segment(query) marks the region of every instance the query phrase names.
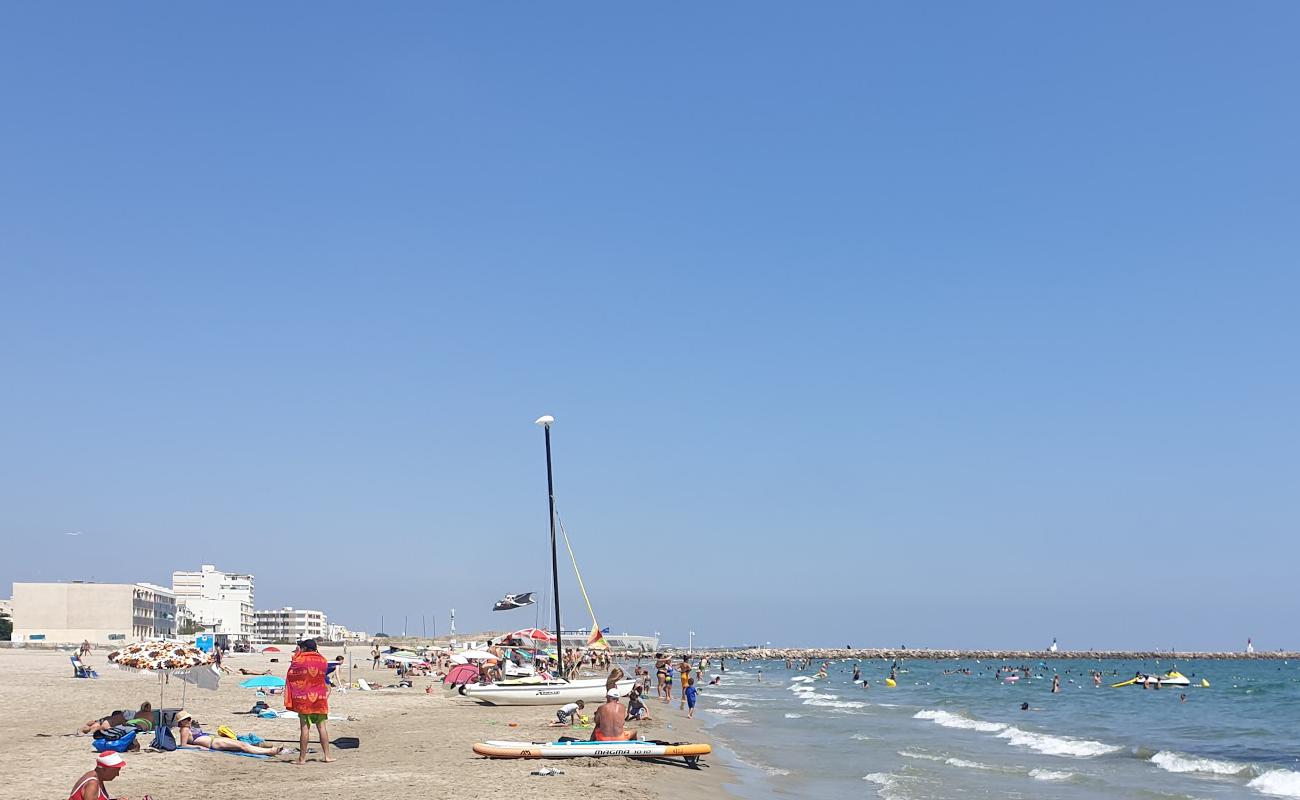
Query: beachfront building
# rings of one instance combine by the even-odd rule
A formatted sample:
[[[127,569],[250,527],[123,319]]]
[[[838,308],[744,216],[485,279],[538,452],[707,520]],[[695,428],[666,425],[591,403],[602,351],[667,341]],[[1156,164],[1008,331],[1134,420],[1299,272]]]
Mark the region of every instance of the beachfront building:
[[[75,644],[85,641],[107,646],[118,646],[142,639],[170,638],[176,634],[176,596],[167,588],[147,583],[131,584],[112,584],[75,581],[67,583],[15,583],[13,595],[13,640],[32,643]]]
[[[326,615],[323,611],[287,607],[273,610],[259,610],[254,612],[254,642],[266,644],[297,641],[309,638],[323,640],[327,638],[329,627]]]
[[[192,616],[194,627],[205,632],[226,636],[231,641],[250,641],[254,633],[254,576],[250,574],[229,573],[217,570],[215,566],[204,564],[199,571],[175,571],[172,576],[172,589],[178,602],[185,607],[187,614]]]
[[[8,599],[0,598],[0,616],[12,617],[12,600]]]
[[[333,642],[364,642],[368,639],[366,631],[352,631],[345,626],[336,624],[329,624],[327,630],[327,640]]]

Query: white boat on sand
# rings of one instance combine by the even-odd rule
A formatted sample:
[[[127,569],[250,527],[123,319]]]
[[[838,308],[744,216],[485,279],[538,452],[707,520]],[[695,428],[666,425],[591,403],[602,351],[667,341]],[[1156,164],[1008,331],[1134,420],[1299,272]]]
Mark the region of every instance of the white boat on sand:
[[[606,695],[606,680],[602,678],[569,681],[557,680],[546,681],[542,679],[517,681],[509,681],[490,684],[472,684],[461,687],[460,693],[482,703],[494,705],[559,705],[580,700],[590,703],[604,702]],[[622,696],[626,696],[635,683],[632,679],[619,680],[616,686]]]

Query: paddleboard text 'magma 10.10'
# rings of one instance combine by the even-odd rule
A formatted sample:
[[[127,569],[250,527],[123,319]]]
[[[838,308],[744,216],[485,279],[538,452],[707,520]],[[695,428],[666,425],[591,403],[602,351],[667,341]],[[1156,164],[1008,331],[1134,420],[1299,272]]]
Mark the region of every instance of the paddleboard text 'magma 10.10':
[[[694,743],[672,743],[657,741],[592,741],[576,740],[541,743],[529,742],[491,741],[476,743],[472,747],[476,754],[493,758],[563,758],[619,756],[634,758],[666,758],[681,757],[691,761],[712,751],[710,744]]]

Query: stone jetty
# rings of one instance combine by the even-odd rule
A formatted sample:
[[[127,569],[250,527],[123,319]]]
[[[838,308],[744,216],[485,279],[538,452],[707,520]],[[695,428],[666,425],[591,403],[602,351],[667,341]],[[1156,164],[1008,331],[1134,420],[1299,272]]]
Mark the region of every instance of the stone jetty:
[[[1111,650],[1065,651],[997,649],[979,650],[964,649],[902,648],[780,648],[748,647],[747,648],[695,649],[695,653],[740,660],[799,660],[803,659],[824,660],[918,659],[923,660],[975,660],[1014,663],[1033,661],[1068,659],[1081,660],[1279,660],[1300,659],[1300,653],[1279,651],[1254,653],[1213,651],[1125,651]]]

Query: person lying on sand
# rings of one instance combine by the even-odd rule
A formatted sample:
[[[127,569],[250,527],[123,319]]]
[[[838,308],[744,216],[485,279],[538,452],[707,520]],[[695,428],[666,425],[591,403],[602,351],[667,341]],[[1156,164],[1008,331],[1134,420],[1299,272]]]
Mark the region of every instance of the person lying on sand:
[[[116,710],[105,716],[95,720],[90,720],[83,724],[79,730],[80,734],[92,734],[105,731],[113,727],[122,725],[132,719],[141,719],[152,722],[152,707],[151,702],[146,700],[142,702],[139,708],[134,714],[125,710]]]
[[[91,734],[104,731],[115,726],[123,724],[127,721],[126,712],[119,710],[115,710],[101,718],[89,720],[80,727],[79,734]]]
[[[261,672],[257,672],[248,670],[244,668],[240,668],[238,671],[240,675],[251,676],[271,675],[271,671],[269,670]]]
[[[199,749],[237,751],[255,755],[277,755],[284,751],[284,747],[261,747],[237,740],[218,736],[203,731],[193,720],[192,715],[185,711],[180,711],[175,720],[178,727],[178,746]]]

